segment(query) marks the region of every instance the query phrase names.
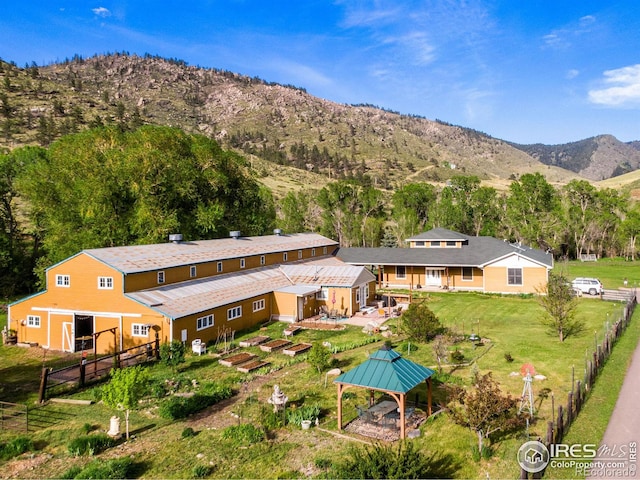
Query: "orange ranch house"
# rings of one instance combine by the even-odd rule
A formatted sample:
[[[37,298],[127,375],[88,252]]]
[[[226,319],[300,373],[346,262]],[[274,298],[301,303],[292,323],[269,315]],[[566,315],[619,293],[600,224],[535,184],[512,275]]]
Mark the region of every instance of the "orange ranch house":
[[[170,236],[171,243],[90,249],[85,250],[49,268],[46,273],[46,290],[15,302],[8,308],[8,327],[17,330],[19,342],[37,344],[45,348],[72,352],[87,349],[103,353],[120,350],[152,341],[157,331],[161,342],[179,340],[189,344],[196,338],[205,343],[272,319],[293,322],[317,315],[322,307],[349,317],[374,300],[376,278],[366,267],[346,264],[334,256],[338,243],[321,235],[311,233],[284,235],[277,229],[272,236],[242,237],[239,232],[232,232],[232,238],[184,242],[179,234]]]

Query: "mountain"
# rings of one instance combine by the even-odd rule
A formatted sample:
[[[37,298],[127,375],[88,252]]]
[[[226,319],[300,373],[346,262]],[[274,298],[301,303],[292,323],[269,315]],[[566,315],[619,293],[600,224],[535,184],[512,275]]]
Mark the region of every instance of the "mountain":
[[[276,84],[226,71],[189,66],[181,60],[123,54],[108,54],[86,59],[79,57],[46,66],[28,65],[23,68],[0,61],[0,112],[2,123],[0,147],[14,148],[26,144],[47,145],[61,135],[108,123],[118,123],[124,128],[134,128],[143,123],[175,126],[191,133],[200,133],[217,139],[224,148],[237,150],[249,157],[265,179],[280,183],[285,176],[297,177],[289,184],[318,185],[335,178],[355,178],[387,189],[409,181],[443,182],[455,175],[476,175],[487,183],[504,189],[510,181],[525,173],[541,172],[550,183],[563,184],[574,178],[602,179],[624,170],[637,168],[640,149],[633,145],[628,148],[638,155],[632,158],[613,137],[600,137],[583,141],[587,146],[573,149],[546,150],[555,147],[515,145],[463,127],[381,109],[371,105],[345,105],[318,98],[295,86]]]
[[[560,145],[546,145],[540,144],[526,145],[510,144],[525,152],[542,163],[559,167],[575,172],[581,176],[594,181],[598,181],[632,172],[640,168],[640,142],[623,143],[611,135],[601,135],[579,141]]]

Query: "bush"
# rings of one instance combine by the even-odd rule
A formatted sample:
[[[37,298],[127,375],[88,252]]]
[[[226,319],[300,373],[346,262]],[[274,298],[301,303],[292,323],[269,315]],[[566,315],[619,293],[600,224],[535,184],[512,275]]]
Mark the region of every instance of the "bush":
[[[294,408],[289,409],[287,415],[287,422],[300,426],[302,421],[306,420],[310,420],[312,421],[319,417],[320,413],[320,406],[316,404],[317,405],[305,405],[299,408],[293,409]]]
[[[106,434],[99,434],[95,435],[91,435],[78,437],[70,441],[67,446],[69,453],[74,456],[89,455],[94,455],[103,451],[111,447],[115,444],[114,440]]]
[[[28,451],[33,451],[34,447],[33,443],[30,437],[23,436],[19,436],[4,444],[0,444],[0,460],[8,460]]]
[[[251,424],[242,424],[225,428],[222,433],[222,438],[242,444],[253,444],[261,442],[265,439],[265,433],[262,429],[258,428]]]
[[[203,465],[197,465],[193,467],[192,472],[192,477],[195,478],[203,478],[208,476],[212,473],[213,469],[211,466]]]
[[[260,413],[260,419],[261,427],[266,431],[275,430],[284,426],[283,418],[282,414],[278,412],[274,412],[273,409],[265,406],[262,406]]]
[[[511,352],[506,352],[504,355],[505,360],[509,363],[511,363],[515,360],[514,359],[510,353]]]
[[[133,461],[129,456],[105,461],[103,460],[96,460],[90,463],[83,468],[76,466],[71,468],[64,473],[61,478],[66,479],[103,479],[107,480],[116,479],[132,478]]]
[[[197,434],[196,433],[193,428],[189,427],[187,427],[183,429],[181,436],[181,438],[185,439],[186,438],[191,438],[195,436]]]
[[[200,392],[190,397],[171,397],[162,402],[159,408],[159,415],[163,418],[174,420],[185,418],[190,415],[232,396],[233,392],[230,387],[220,385],[215,383],[203,384]]]
[[[411,340],[425,343],[435,338],[435,336],[444,331],[444,328],[435,314],[429,308],[426,302],[420,303],[412,303],[404,313],[401,318],[401,327]]]
[[[452,352],[450,353],[451,361],[455,363],[459,363],[463,362],[465,358],[463,353],[459,350],[457,348]]]

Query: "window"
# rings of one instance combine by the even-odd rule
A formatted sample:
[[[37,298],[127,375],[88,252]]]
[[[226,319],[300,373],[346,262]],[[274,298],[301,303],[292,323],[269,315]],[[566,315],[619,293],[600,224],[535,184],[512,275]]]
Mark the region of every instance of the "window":
[[[195,278],[197,275],[197,270],[196,266],[190,266],[190,278]]]
[[[462,280],[469,281],[473,280],[473,268],[471,267],[462,267]]]
[[[311,256],[314,257],[316,256],[316,249],[314,248],[312,248],[311,252]]]
[[[242,316],[242,307],[240,306],[236,306],[238,307],[234,307],[227,310],[227,317],[228,321],[238,318]]]
[[[356,298],[355,300],[357,304],[360,304],[360,290],[358,287],[356,290]]]
[[[221,262],[217,262],[217,272],[219,273],[223,272],[223,263]]]
[[[323,247],[323,254],[326,255],[327,253],[327,247]]]
[[[283,255],[283,261],[285,261],[285,263],[288,259],[288,252],[284,252]]]
[[[416,241],[415,244],[416,247],[423,247],[425,246],[425,242],[423,241]]]
[[[260,260],[260,265],[264,265],[266,264],[266,260],[265,255],[261,255]]]
[[[68,275],[63,275],[59,274],[57,275],[56,276],[56,286],[61,287],[69,287],[70,285],[70,276]]]
[[[157,282],[158,284],[162,284],[165,283],[165,273],[164,271],[161,271],[157,272]]]
[[[369,288],[369,284],[366,284],[365,287],[365,295],[366,299],[368,299],[370,294]]]
[[[40,321],[40,316],[31,315],[27,315],[27,327],[38,328],[39,328],[41,324]]]
[[[327,287],[322,287],[320,291],[316,293],[316,299],[319,300],[328,300],[329,296],[329,292]]]
[[[449,247],[455,247],[457,246],[457,242],[455,241],[446,241],[446,246]]]
[[[143,324],[134,323],[133,325],[132,323],[132,336],[139,337],[147,337],[149,332],[149,325]]]
[[[522,273],[522,269],[520,268],[508,268],[508,285],[522,285],[523,283]]]
[[[111,277],[98,277],[98,289],[113,289],[113,278]]]
[[[431,241],[430,244],[431,247],[440,247],[440,241]]]
[[[265,308],[265,300],[263,299],[259,299],[261,300],[254,301],[253,304],[253,312],[254,312],[266,309]]]
[[[298,250],[298,259],[302,259],[303,257],[303,252],[302,250]]]
[[[243,269],[245,268],[245,259],[243,258],[241,259],[240,260],[240,268]]]
[[[211,314],[206,316],[198,318],[197,319],[197,330],[201,330],[207,328],[208,328],[214,325],[214,316],[215,315]]]
[[[399,279],[405,279],[406,277],[406,273],[405,266],[396,266],[396,278]]]

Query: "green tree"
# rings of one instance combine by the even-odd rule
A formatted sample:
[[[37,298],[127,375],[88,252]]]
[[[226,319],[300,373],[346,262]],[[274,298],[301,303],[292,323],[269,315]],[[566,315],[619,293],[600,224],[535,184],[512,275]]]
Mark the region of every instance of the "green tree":
[[[322,373],[322,371],[330,367],[332,362],[332,356],[331,352],[327,347],[320,343],[314,342],[307,356],[307,361],[310,365],[318,370],[318,373]]]
[[[577,303],[574,291],[566,277],[562,274],[556,274],[551,271],[547,284],[536,289],[538,294],[538,302],[543,307],[545,314],[542,320],[554,333],[558,335],[560,342],[563,342],[568,336],[578,334],[584,330],[584,321],[575,318]]]
[[[129,439],[129,418],[130,410],[138,408],[139,402],[148,392],[149,380],[149,376],[148,371],[141,366],[136,366],[119,369],[112,369],[109,383],[102,387],[102,400],[107,406],[121,410],[125,410],[126,428],[126,438]]]
[[[498,383],[494,380],[490,372],[484,375],[476,377],[474,388],[467,390],[457,385],[452,385],[448,387],[447,411],[454,422],[470,429],[477,435],[478,445],[478,452],[481,458],[484,456],[485,441],[489,439],[491,435],[498,431],[506,432],[520,427],[525,420],[525,416],[519,417],[517,410],[517,400],[508,395],[503,394]]]
[[[419,342],[427,342],[435,338],[438,334],[443,332],[444,328],[438,318],[429,308],[426,302],[412,303],[403,314],[401,318],[401,330],[408,335],[410,339]]]
[[[180,340],[172,340],[171,342],[163,343],[160,347],[160,358],[162,363],[170,367],[175,371],[179,365],[185,362],[185,346]]]

